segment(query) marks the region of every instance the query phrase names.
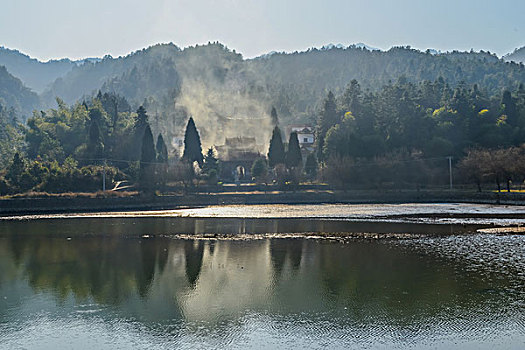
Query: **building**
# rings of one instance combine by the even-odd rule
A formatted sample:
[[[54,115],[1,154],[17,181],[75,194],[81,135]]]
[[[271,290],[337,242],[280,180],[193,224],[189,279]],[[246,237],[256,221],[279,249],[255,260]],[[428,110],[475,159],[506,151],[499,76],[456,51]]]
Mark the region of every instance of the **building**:
[[[289,125],[285,128],[286,132],[286,135],[290,135],[292,132],[296,132],[298,137],[299,144],[301,148],[304,152],[311,152],[314,150],[315,136],[315,128],[308,125]]]
[[[234,137],[230,138],[226,138],[224,145],[216,146],[217,153],[221,166],[220,178],[226,180],[251,180],[251,176],[250,173],[252,165],[256,158],[261,157],[260,150],[261,146],[256,143],[255,137]]]

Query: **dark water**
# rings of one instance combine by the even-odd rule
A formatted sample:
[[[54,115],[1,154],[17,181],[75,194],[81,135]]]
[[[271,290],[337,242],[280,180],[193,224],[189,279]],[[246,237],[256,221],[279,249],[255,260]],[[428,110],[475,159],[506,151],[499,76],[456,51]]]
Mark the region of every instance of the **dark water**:
[[[52,349],[63,348],[85,349],[246,348],[287,348],[451,349],[525,349],[525,236],[472,235],[475,226],[417,225],[346,223],[292,220],[244,220],[136,218],[80,219],[0,222],[0,348]],[[350,240],[345,243],[301,238],[238,241],[224,240],[183,240],[170,237],[173,233],[311,232],[316,230],[431,233],[429,237],[401,240]],[[149,239],[141,238],[144,234],[155,236]]]

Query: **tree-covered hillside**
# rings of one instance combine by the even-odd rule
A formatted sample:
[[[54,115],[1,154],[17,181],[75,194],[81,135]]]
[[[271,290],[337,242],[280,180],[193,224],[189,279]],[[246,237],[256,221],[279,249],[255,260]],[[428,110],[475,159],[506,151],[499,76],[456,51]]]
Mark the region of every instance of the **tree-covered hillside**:
[[[511,61],[516,62],[518,62],[525,63],[525,47],[522,47],[515,50],[515,51],[509,54],[504,57],[505,60],[511,62]]]
[[[0,66],[0,104],[4,106],[4,108],[14,108],[17,112],[21,113],[22,119],[24,120],[31,114],[33,109],[39,107],[39,97],[34,92],[29,89],[17,78],[11,75],[4,66]]]
[[[247,60],[218,43],[211,43],[207,45],[187,48],[183,50],[172,44],[156,45],[124,57],[114,58],[108,56],[98,63],[88,63],[74,68],[62,78],[58,79],[42,96],[50,107],[57,96],[71,103],[102,90],[122,94],[136,107],[149,97],[157,101],[156,110],[172,110],[174,99],[181,108],[190,100],[201,106],[209,106],[220,113],[233,114],[237,117],[246,117],[246,113],[259,113],[262,109],[266,114],[271,105],[275,105],[280,116],[287,121],[298,121],[313,120],[319,107],[317,103],[329,89],[336,93],[341,92],[351,79],[357,79],[364,89],[376,91],[390,81],[396,81],[401,75],[411,82],[444,78],[452,87],[461,82],[480,85],[490,93],[499,93],[503,88],[512,89],[525,80],[525,68],[519,64],[508,63],[489,52],[456,52],[435,54],[429,51],[422,52],[406,47],[396,47],[386,51],[370,51],[360,47],[314,49],[298,53],[277,53],[259,58]],[[221,102],[230,106],[251,104],[257,107],[251,110],[242,107],[235,111],[222,108]]]
[[[16,50],[11,50],[0,46],[0,65],[5,66],[10,73],[23,81],[26,86],[38,93],[42,92],[46,87],[60,77],[64,75],[74,67],[76,63],[68,59],[54,60],[46,62],[42,62],[28,56]]]

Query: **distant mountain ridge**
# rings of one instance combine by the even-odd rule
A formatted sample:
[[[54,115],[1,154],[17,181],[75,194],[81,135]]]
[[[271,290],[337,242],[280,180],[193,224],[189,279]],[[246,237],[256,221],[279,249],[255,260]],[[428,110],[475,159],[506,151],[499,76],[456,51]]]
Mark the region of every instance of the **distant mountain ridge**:
[[[505,60],[510,62],[511,61],[525,63],[525,45],[524,47],[518,48],[514,51],[512,53],[508,54],[503,57]]]
[[[13,108],[22,115],[22,118],[30,115],[33,109],[39,107],[40,103],[38,95],[26,87],[20,80],[9,73],[5,67],[0,65],[0,105],[9,108]]]
[[[115,92],[129,100],[133,108],[145,103],[160,118],[180,118],[184,115],[193,114],[198,122],[199,115],[212,115],[217,119],[232,117],[239,118],[261,117],[268,114],[272,105],[276,107],[280,118],[287,122],[306,122],[316,119],[321,101],[329,89],[339,95],[353,78],[358,80],[364,90],[375,90],[400,78],[413,82],[442,78],[453,87],[460,83],[477,84],[484,90],[491,93],[500,92],[504,88],[513,89],[520,83],[525,82],[525,70],[521,65],[507,64],[504,60],[488,52],[442,52],[435,50],[418,51],[409,47],[394,47],[386,51],[374,48],[362,43],[347,46],[330,44],[300,52],[272,52],[249,60],[218,42],[181,49],[173,43],[156,45],[116,58],[109,56],[73,61],[67,59],[42,63],[15,50],[0,49],[0,65],[2,58],[11,57],[11,67],[28,67],[15,75],[7,65],[7,71],[34,89],[38,85],[43,108],[55,107],[55,98],[59,97],[70,104],[94,95],[100,90],[104,92]]]

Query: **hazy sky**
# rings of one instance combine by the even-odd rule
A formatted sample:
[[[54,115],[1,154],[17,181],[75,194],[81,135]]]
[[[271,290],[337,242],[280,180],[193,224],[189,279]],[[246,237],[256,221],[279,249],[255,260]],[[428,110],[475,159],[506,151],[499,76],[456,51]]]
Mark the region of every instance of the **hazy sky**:
[[[118,56],[160,42],[172,42],[182,47],[218,40],[249,58],[271,51],[298,51],[331,43],[347,45],[362,42],[375,47],[387,49],[395,45],[408,45],[421,49],[433,48],[441,50],[487,50],[503,55],[525,44],[525,0],[340,0],[142,0],[1,0],[0,13],[0,45],[16,49],[43,60],[64,57],[77,58],[108,55]]]

